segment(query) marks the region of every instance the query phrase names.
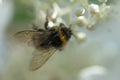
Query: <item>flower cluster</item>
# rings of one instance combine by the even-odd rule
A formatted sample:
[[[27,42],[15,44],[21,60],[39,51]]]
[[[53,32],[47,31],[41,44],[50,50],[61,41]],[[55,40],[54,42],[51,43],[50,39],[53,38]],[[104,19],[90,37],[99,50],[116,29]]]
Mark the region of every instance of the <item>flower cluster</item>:
[[[38,8],[36,13],[38,14],[36,16],[37,20],[35,21],[40,21],[40,19],[43,21],[45,21],[46,13],[49,16],[49,27],[52,27],[59,24],[60,23],[64,23],[65,25],[67,21],[68,22],[72,25],[85,26],[87,30],[88,29],[91,29],[100,21],[106,18],[111,7],[105,3],[107,3],[107,0],[98,0],[99,2],[99,6],[98,4],[88,3],[88,1],[84,2],[84,0],[82,5],[81,2],[80,1],[76,3],[79,3],[80,3],[80,6],[77,6],[77,8],[75,11],[74,8],[77,4],[73,4],[77,2],[74,1],[76,0],[70,0],[70,5],[66,7],[62,7],[62,8],[59,6],[57,2],[52,2],[52,7],[49,9],[46,8],[46,12],[45,13],[45,9],[43,10]],[[80,41],[82,41],[86,39],[86,33],[82,32],[77,32],[73,30],[73,36],[79,40]],[[65,16],[67,16],[65,17],[69,19],[65,19],[64,15]]]
[[[90,29],[99,21],[105,18],[107,14],[110,9],[110,6],[106,5],[106,2],[108,1],[104,0],[104,3],[100,4],[102,5],[93,4],[89,4],[86,10],[87,10],[88,14],[87,16],[88,16],[87,18],[84,14],[85,14],[85,10],[83,9],[81,13],[83,14],[79,16],[77,18],[77,22],[82,25],[88,27],[86,28]],[[103,0],[99,0],[99,1],[103,2]]]

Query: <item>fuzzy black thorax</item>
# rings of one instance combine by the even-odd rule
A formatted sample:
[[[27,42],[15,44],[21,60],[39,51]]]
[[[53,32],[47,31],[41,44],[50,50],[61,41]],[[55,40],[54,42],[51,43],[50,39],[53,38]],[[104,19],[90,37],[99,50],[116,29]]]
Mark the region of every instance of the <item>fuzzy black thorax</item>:
[[[70,38],[72,34],[70,29],[65,27],[54,27],[49,29],[45,31],[44,32],[44,36],[47,36],[45,38],[40,44],[41,47],[47,48],[51,47],[60,48],[64,46]]]

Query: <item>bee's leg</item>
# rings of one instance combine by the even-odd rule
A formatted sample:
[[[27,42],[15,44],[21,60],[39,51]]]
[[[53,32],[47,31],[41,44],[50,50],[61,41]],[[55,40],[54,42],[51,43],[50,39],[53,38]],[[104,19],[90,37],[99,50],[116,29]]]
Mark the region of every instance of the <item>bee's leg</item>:
[[[32,28],[37,31],[45,31],[42,29],[38,28],[38,25],[37,27],[34,23]]]
[[[48,20],[48,16],[46,16],[46,20],[44,24],[45,29],[47,30],[48,29],[48,25],[49,21]]]

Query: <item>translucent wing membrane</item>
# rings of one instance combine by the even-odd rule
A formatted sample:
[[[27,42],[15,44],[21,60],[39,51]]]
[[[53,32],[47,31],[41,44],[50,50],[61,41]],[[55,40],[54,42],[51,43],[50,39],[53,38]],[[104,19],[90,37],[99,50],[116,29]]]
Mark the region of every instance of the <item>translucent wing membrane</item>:
[[[34,71],[35,70],[36,70],[42,66],[53,54],[56,50],[56,48],[52,47],[52,46],[47,48],[43,48],[40,44],[45,40],[46,40],[49,34],[48,33],[46,34],[45,35],[44,31],[39,31],[27,30],[23,30],[25,31],[21,31],[17,33],[14,35],[15,39],[17,39],[18,42],[21,42],[27,44],[31,44],[31,43],[34,45],[31,45],[35,47],[35,51],[33,52],[33,56],[30,63],[30,70]]]
[[[34,71],[35,70],[36,70],[42,66],[54,53],[56,50],[55,48],[48,48],[50,49],[46,49],[36,50],[33,54],[33,55],[30,65],[30,70]]]
[[[25,30],[23,31],[17,32],[14,36],[15,40],[18,40],[16,41],[29,44],[33,43],[33,37],[36,35],[42,35],[43,33],[44,32],[40,32],[31,30]]]

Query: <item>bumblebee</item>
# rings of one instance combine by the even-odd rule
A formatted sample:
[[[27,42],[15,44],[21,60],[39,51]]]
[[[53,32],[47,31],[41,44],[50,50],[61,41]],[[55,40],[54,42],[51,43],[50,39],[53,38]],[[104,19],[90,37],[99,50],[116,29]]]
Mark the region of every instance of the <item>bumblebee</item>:
[[[59,26],[54,26],[51,28],[48,27],[48,18],[46,18],[46,21],[44,25],[45,29],[41,29],[41,28],[38,29],[34,24],[33,29],[34,30],[24,30],[16,33],[14,37],[18,40],[24,43],[28,43],[26,44],[32,43],[35,48],[35,51],[33,52],[33,56],[30,63],[30,70],[34,71],[35,70],[39,69],[53,54],[54,53],[56,52],[54,51],[60,50],[64,47],[71,37],[72,33],[71,29],[66,27],[63,23],[60,23]]]

